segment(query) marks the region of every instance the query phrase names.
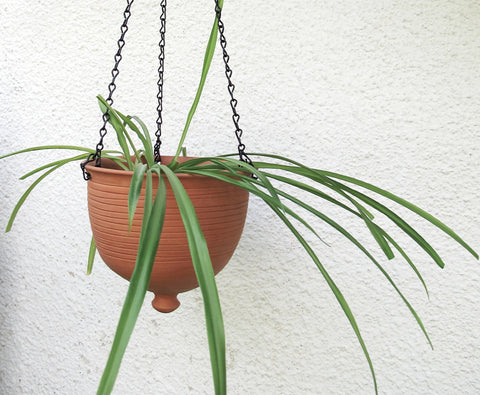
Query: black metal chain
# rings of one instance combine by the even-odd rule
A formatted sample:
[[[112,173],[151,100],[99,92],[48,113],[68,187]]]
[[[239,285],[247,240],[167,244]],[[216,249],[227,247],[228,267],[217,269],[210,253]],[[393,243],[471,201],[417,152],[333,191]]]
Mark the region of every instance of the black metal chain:
[[[241,140],[243,132],[239,125],[240,116],[236,109],[238,102],[234,97],[235,86],[232,81],[232,71],[229,65],[230,58],[226,49],[227,43],[224,32],[225,27],[221,18],[222,10],[219,4],[219,0],[215,0],[215,11],[225,67],[225,73],[228,83],[228,91],[230,95],[230,103],[233,114],[232,118],[235,128],[235,133],[238,143],[238,151],[240,160],[251,165],[253,165],[251,160],[245,151],[246,147]],[[158,101],[157,112],[158,112],[156,137],[157,137],[154,149],[155,162],[161,162],[160,152],[162,128],[163,92],[163,80],[165,53],[166,11],[166,0],[161,0],[161,4],[162,12],[160,18],[161,23],[160,32],[160,40],[159,45],[160,49],[158,70],[159,76],[157,97]],[[110,107],[113,103],[113,94],[116,89],[115,81],[119,73],[118,65],[122,59],[121,53],[125,43],[125,35],[128,30],[128,21],[131,15],[130,8],[135,0],[127,0],[127,6],[124,12],[124,21],[121,27],[121,35],[118,41],[118,49],[114,58],[115,62],[114,67],[111,73],[112,77],[112,81],[108,86],[109,94],[106,100]],[[90,180],[90,174],[85,170],[85,165],[91,162],[95,161],[97,166],[101,166],[101,153],[104,147],[103,140],[107,133],[106,126],[109,120],[108,110],[102,115],[103,124],[99,131],[100,139],[96,147],[96,152],[89,155],[86,161],[81,163],[84,180]]]
[[[113,94],[116,89],[116,85],[115,82],[119,72],[118,66],[122,58],[121,52],[125,44],[125,35],[128,30],[128,26],[127,26],[131,13],[130,8],[134,1],[135,0],[127,0],[127,5],[123,14],[124,20],[121,26],[121,35],[117,43],[118,45],[118,50],[114,57],[115,63],[111,73],[112,77],[112,80],[108,86],[109,94],[106,100],[111,107],[113,103]],[[107,133],[106,126],[110,118],[107,110],[102,114],[103,124],[99,131],[100,139],[96,147],[96,152],[91,154],[86,158],[88,159],[80,164],[83,172],[83,176],[85,180],[90,180],[90,174],[85,170],[85,165],[96,160],[96,166],[101,166],[101,153],[104,147],[103,140]]]
[[[235,133],[238,143],[238,151],[240,160],[251,165],[253,165],[251,160],[245,151],[246,146],[243,144],[241,139],[243,132],[239,125],[240,116],[237,111],[236,108],[238,101],[235,99],[233,94],[235,87],[232,81],[232,70],[229,65],[230,58],[226,49],[227,44],[224,32],[224,25],[221,17],[222,9],[219,4],[219,0],[215,0],[215,11],[216,13],[218,30],[220,34],[220,43],[222,48],[225,67],[225,72],[228,82],[228,91],[231,97],[230,102],[233,114],[232,118],[235,128]]]
[[[163,76],[164,72],[165,50],[165,43],[166,21],[166,0],[161,0],[161,10],[162,10],[160,18],[161,23],[160,32],[160,40],[159,44],[160,52],[158,59],[159,59],[159,65],[158,72],[159,78],[157,83],[158,89],[157,100],[158,98],[158,104],[157,108],[158,116],[156,123],[157,125],[156,138],[156,142],[154,146],[154,159],[156,163],[161,162],[160,147],[162,143],[161,140],[163,118],[162,120],[163,100]]]

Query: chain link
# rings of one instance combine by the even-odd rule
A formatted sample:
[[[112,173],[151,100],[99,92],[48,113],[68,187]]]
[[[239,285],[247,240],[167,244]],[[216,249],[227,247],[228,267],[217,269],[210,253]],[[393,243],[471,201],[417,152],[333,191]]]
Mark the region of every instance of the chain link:
[[[159,65],[158,72],[159,78],[157,83],[158,89],[157,100],[158,98],[158,104],[157,108],[158,116],[156,123],[157,125],[156,138],[156,142],[154,146],[154,159],[156,163],[161,162],[160,147],[162,143],[161,140],[163,118],[162,120],[163,100],[163,76],[164,72],[165,50],[165,43],[166,21],[166,0],[161,0],[161,10],[162,10],[160,18],[161,23],[160,32],[160,40],[159,44],[160,52],[158,59],[159,59]]]
[[[127,25],[131,14],[130,10],[134,0],[127,0],[127,5],[123,14],[124,20],[121,26],[121,34],[117,43],[118,49],[114,57],[115,63],[111,73],[112,80],[108,86],[109,94],[106,100],[109,105],[113,106],[113,94],[116,89],[116,85],[115,83],[116,79],[119,74],[119,70],[118,68],[119,64],[122,59],[122,50],[125,45],[125,36],[128,29]],[[96,152],[89,155],[86,161],[82,162],[81,164],[84,180],[90,180],[90,174],[85,170],[85,165],[91,162],[95,161],[97,166],[101,166],[101,153],[104,147],[103,140],[107,133],[106,126],[110,118],[107,109],[102,116],[103,124],[99,131],[100,139],[96,146]]]
[[[233,114],[232,117],[233,123],[235,127],[235,133],[238,143],[238,151],[240,160],[251,165],[253,165],[251,160],[245,151],[246,146],[242,142],[241,137],[242,139],[243,131],[239,125],[240,116],[238,113],[236,108],[238,103],[237,99],[235,99],[233,94],[235,89],[235,86],[232,81],[232,70],[229,65],[230,58],[226,49],[227,43],[224,32],[224,25],[222,19],[221,20],[222,9],[219,4],[219,0],[215,0],[215,14],[216,12],[218,30],[220,35],[220,42],[223,54],[223,58],[225,66],[225,74],[227,78],[228,84],[227,88],[230,96],[230,103]]]

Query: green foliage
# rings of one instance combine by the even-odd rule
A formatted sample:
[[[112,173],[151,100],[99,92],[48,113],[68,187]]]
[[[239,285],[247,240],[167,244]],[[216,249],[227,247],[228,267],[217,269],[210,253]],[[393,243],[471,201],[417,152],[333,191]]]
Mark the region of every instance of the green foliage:
[[[218,34],[217,25],[217,17],[215,16],[211,31],[205,52],[202,70],[200,79],[196,94],[188,114],[182,134],[178,144],[178,146],[173,162],[174,166],[182,150],[185,139],[190,125],[200,100],[212,60],[215,49]],[[219,0],[218,5],[221,9],[223,6],[223,0]]]
[[[152,171],[160,175],[159,166],[155,166],[147,172],[145,203],[139,245],[136,262],[122,310],[111,351],[98,390],[97,394],[108,394],[112,391],[122,359],[142,305],[147,290],[165,216],[166,202],[166,187],[163,178],[159,176],[159,184],[155,199],[152,205]]]
[[[135,165],[130,186],[128,197],[128,208],[129,228],[131,228],[134,215],[141,192],[144,176],[147,170],[147,165],[140,162]]]
[[[165,173],[175,196],[185,229],[190,250],[193,264],[203,298],[210,354],[215,390],[217,394],[226,394],[226,374],[225,341],[223,318],[213,270],[206,241],[201,230],[194,208],[187,193],[183,187],[180,181],[173,171],[163,164],[161,168]]]
[[[381,214],[418,244],[440,267],[444,268],[444,262],[432,246],[409,224],[391,209],[373,198],[369,193],[380,195],[394,203],[407,208],[445,233],[478,259],[478,255],[460,236],[439,220],[415,205],[387,191],[358,179],[324,170],[314,169],[282,156],[267,154],[249,154],[260,159],[251,166],[228,155],[192,159],[181,163],[177,162],[190,124],[200,99],[214,52],[217,34],[215,19],[205,53],[202,73],[196,95],[186,121],[174,160],[169,164],[156,164],[150,135],[145,125],[138,117],[126,115],[114,109],[99,95],[98,100],[102,112],[108,111],[110,123],[115,131],[121,151],[103,151],[102,156],[113,160],[123,169],[133,172],[128,199],[128,214],[130,226],[145,183],[145,192],[141,235],[135,266],[124,303],[111,350],[98,390],[98,394],[109,394],[113,388],[123,356],[145,297],[162,229],[165,212],[166,188],[173,190],[185,228],[194,268],[203,297],[213,379],[216,394],[225,394],[227,389],[224,327],[220,303],[208,249],[193,206],[177,175],[181,173],[214,178],[244,189],[262,200],[279,218],[306,251],[337,300],[356,336],[368,363],[373,379],[375,391],[377,387],[373,364],[353,313],[347,301],[318,257],[313,247],[306,239],[296,225],[300,225],[318,237],[314,224],[301,217],[306,212],[332,227],[361,251],[381,273],[406,305],[430,344],[430,339],[419,316],[373,253],[351,233],[336,221],[309,204],[302,196],[311,195],[318,199],[332,203],[363,224],[387,259],[394,259],[394,249],[402,256],[415,273],[428,295],[427,287],[420,273],[401,245],[375,221],[375,215]],[[46,177],[59,168],[72,162],[85,160],[94,150],[77,146],[51,145],[30,148],[4,155],[0,159],[19,154],[48,150],[75,150],[83,153],[37,167],[25,175],[21,179],[43,172],[27,189],[17,202],[9,219],[6,231],[10,230],[22,205],[35,187]],[[91,273],[96,247],[92,237],[88,257],[87,273]],[[153,199],[152,177],[159,177],[158,189]],[[132,135],[140,141],[141,148],[137,149]]]
[[[88,256],[87,267],[87,275],[90,275],[92,271],[93,265],[94,260],[96,251],[96,244],[93,236],[92,236],[90,244],[89,252]]]
[[[417,268],[399,243],[383,228],[375,222],[375,212],[383,215],[419,245],[441,268],[445,264],[433,247],[410,225],[396,213],[367,194],[373,192],[409,209],[444,232],[478,259],[478,254],[457,234],[442,222],[410,202],[371,184],[351,177],[318,169],[314,169],[282,156],[257,153],[251,155],[260,159],[251,166],[228,155],[222,156],[197,158],[174,164],[155,164],[148,130],[138,118],[124,115],[110,107],[111,122],[121,142],[122,152],[106,152],[105,157],[112,158],[124,169],[133,171],[129,195],[128,213],[130,225],[146,178],[145,207],[137,260],[119,321],[111,352],[99,388],[99,394],[108,394],[113,387],[118,370],[145,296],[160,235],[165,211],[165,181],[172,188],[185,226],[193,263],[204,301],[207,332],[216,394],[226,394],[225,336],[220,303],[208,250],[193,207],[186,192],[176,174],[180,173],[210,177],[235,185],[262,199],[284,223],[308,254],[335,296],[357,338],[369,365],[376,390],[376,382],[373,364],[353,313],[347,301],[309,243],[294,223],[298,223],[319,237],[312,222],[302,218],[302,213],[306,211],[330,226],[356,246],[378,269],[406,305],[430,344],[427,332],[418,314],[371,251],[350,232],[336,221],[307,203],[302,194],[310,195],[338,206],[364,224],[387,258],[393,259],[393,249],[399,253],[414,271],[428,294],[426,285]],[[22,179],[44,171],[30,186],[17,202],[7,226],[9,231],[20,208],[35,186],[48,175],[60,167],[73,161],[84,160],[93,150],[72,146],[44,146],[16,152],[3,157],[40,150],[61,149],[85,151],[83,154],[52,162],[37,168],[25,175]],[[152,202],[152,176],[158,177],[160,181],[154,202]],[[87,272],[90,273],[95,251],[95,241],[90,246]],[[142,143],[140,151],[135,146],[127,130],[133,131]],[[298,191],[300,195],[283,190],[281,184]],[[105,101],[99,96],[100,104]]]

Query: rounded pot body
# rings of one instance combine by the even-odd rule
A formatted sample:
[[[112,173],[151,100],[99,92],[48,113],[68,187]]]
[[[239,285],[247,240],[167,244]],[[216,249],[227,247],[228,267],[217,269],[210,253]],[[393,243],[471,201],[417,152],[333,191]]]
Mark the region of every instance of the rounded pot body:
[[[128,223],[128,195],[132,172],[121,170],[112,160],[102,159],[102,167],[96,167],[92,164],[86,165],[91,177],[88,183],[88,207],[91,226],[98,252],[106,264],[115,272],[126,279],[130,279],[135,265],[142,222],[145,187],[143,187],[131,228]],[[231,184],[208,177],[184,174],[177,174],[189,196],[195,209],[201,228],[207,243],[214,271],[216,275],[229,261],[239,241],[245,221],[248,204],[249,192]],[[190,255],[186,234],[174,195],[167,180],[167,198],[165,219],[148,289],[156,294],[152,304],[158,310],[164,312],[174,311],[179,305],[177,294],[196,288],[198,284]],[[158,183],[158,176],[153,175],[153,188],[154,194]],[[168,163],[172,157],[162,157],[162,163]],[[185,160],[191,158],[179,158]]]

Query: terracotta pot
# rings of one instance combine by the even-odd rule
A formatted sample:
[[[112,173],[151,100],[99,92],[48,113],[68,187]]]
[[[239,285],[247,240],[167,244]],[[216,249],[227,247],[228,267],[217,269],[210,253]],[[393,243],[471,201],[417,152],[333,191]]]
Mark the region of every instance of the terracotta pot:
[[[130,279],[135,265],[143,213],[143,204],[144,188],[138,203],[131,230],[128,229],[128,194],[132,172],[121,170],[112,160],[102,159],[102,167],[95,167],[92,163],[86,166],[91,177],[88,183],[88,206],[91,225],[98,252],[106,264],[115,272],[126,279]],[[208,246],[215,275],[225,266],[231,257],[240,239],[246,216],[249,195],[247,191],[225,182],[202,176],[179,174],[179,177],[193,204]],[[174,311],[180,304],[176,294],[193,289],[198,286],[188,246],[186,235],[174,195],[167,182],[167,200],[165,220],[148,289],[156,294],[152,303],[153,307],[162,312]],[[153,188],[155,192],[158,184],[158,176],[154,175]],[[168,163],[173,157],[162,157],[163,163]],[[182,161],[192,158],[181,158]]]

